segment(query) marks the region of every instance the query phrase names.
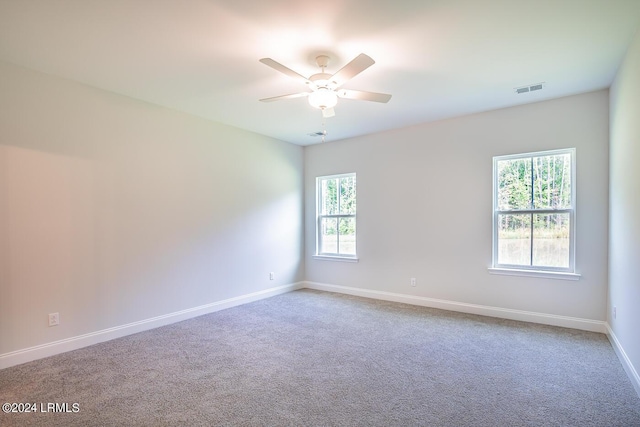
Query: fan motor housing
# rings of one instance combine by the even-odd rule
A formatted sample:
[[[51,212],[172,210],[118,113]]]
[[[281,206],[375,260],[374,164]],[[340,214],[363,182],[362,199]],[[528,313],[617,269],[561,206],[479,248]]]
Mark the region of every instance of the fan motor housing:
[[[324,87],[328,88],[331,84],[335,85],[336,83],[329,80],[332,76],[331,74],[325,73],[318,73],[311,76],[310,76],[309,80],[313,83],[318,87]]]

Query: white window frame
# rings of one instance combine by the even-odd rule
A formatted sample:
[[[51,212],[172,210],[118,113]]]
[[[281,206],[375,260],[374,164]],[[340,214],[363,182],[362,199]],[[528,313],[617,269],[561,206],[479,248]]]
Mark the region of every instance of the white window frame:
[[[321,186],[323,181],[333,179],[338,179],[351,177],[356,178],[356,173],[346,173],[340,174],[316,177],[316,249],[314,259],[354,262],[358,262],[357,253],[357,223],[356,230],[355,254],[334,253],[320,252],[322,235],[321,234],[321,221],[325,218],[336,218],[338,222],[343,218],[352,218],[357,221],[357,214],[321,214],[322,196]],[[339,251],[339,232],[336,239],[338,239],[336,247]],[[356,181],[356,200],[357,198],[357,179]],[[338,188],[338,194],[341,192]],[[356,204],[356,211],[357,213],[357,202]]]
[[[494,156],[493,161],[493,233],[492,256],[492,265],[489,269],[490,273],[497,274],[531,276],[562,279],[577,280],[581,275],[576,274],[575,261],[576,221],[576,148],[561,149],[500,156]],[[521,159],[531,159],[553,155],[561,155],[570,153],[571,165],[571,207],[562,209],[536,209],[532,206],[530,209],[498,210],[498,171],[497,166],[499,161]],[[546,214],[568,213],[570,225],[569,250],[569,267],[534,266],[532,262],[528,265],[498,264],[498,234],[499,230],[498,219],[500,214]],[[531,241],[531,255],[533,258],[533,235]],[[533,220],[531,226],[533,231]]]

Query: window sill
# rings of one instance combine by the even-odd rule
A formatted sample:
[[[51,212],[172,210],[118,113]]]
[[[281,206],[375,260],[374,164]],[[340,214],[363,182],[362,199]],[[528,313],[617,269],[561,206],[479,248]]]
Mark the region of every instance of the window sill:
[[[340,256],[320,255],[313,255],[312,258],[319,260],[328,261],[349,262],[353,263],[357,263],[359,258],[355,257],[344,257]]]
[[[490,274],[517,276],[522,276],[544,278],[575,281],[580,279],[581,275],[579,274],[566,272],[534,270],[516,269],[500,268],[490,267],[488,270]]]

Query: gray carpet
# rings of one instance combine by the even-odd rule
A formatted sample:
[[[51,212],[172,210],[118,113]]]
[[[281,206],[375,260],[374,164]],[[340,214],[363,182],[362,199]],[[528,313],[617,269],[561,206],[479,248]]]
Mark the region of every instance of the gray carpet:
[[[301,290],[0,371],[0,402],[79,403],[78,413],[0,414],[1,426],[160,426],[165,425],[326,426],[640,426],[640,401],[605,335],[483,317],[315,291]]]

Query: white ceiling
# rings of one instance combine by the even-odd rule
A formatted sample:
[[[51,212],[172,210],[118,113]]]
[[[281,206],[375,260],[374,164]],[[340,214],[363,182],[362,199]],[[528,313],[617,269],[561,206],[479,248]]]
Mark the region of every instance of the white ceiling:
[[[333,58],[326,72],[333,73],[362,52],[372,57],[377,63],[345,84],[344,88],[394,94],[389,104],[341,99],[335,109],[336,117],[325,119],[329,140],[336,140],[430,121],[605,88],[609,86],[640,21],[640,0],[268,0],[0,0],[0,60],[48,73],[304,146],[321,141],[307,134],[322,130],[322,114],[301,98],[262,104],[258,99],[306,90],[305,86],[257,61],[267,56],[306,76],[319,71],[313,60],[318,53],[327,53]],[[516,96],[513,88],[546,81],[545,90]]]

